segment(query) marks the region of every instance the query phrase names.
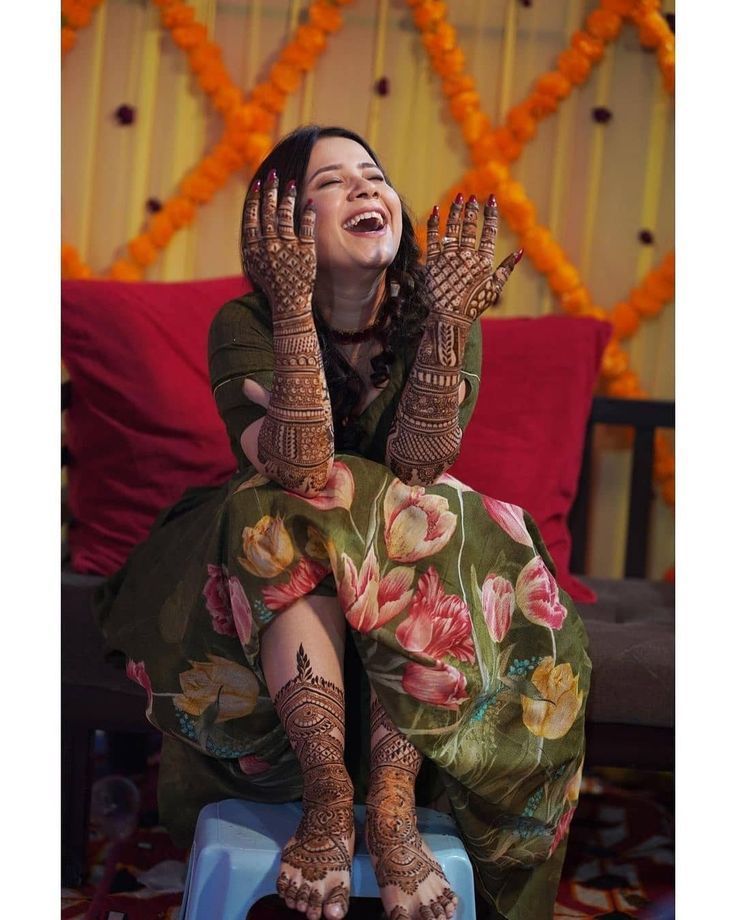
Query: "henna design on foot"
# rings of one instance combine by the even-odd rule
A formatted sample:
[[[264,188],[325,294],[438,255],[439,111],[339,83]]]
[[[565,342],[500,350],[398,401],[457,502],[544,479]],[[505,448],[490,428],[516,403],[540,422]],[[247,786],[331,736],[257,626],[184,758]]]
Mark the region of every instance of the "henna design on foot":
[[[449,916],[445,908],[452,904],[452,914],[457,900],[449,887],[441,867],[430,853],[417,829],[414,793],[414,785],[423,757],[395,727],[377,698],[373,696],[370,713],[371,743],[370,784],[366,804],[366,845],[374,865],[377,880],[390,920],[413,920]]]
[[[303,815],[295,833],[282,852],[282,869],[276,888],[290,908],[298,902],[306,905],[309,916],[319,916],[315,911],[319,907],[326,917],[343,917],[347,911],[354,831],[353,814],[353,787],[344,764],[344,694],[336,685],[314,674],[308,657],[301,644],[297,653],[297,675],[281,688],[274,698],[274,704],[301,767],[304,784],[303,799]],[[333,879],[327,894],[320,882],[330,884],[329,875],[344,873],[348,880]]]

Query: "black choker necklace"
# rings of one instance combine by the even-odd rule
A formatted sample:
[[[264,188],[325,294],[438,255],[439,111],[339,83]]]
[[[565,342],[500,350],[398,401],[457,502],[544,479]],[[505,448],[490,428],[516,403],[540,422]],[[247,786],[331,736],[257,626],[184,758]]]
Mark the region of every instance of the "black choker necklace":
[[[375,337],[383,323],[385,311],[383,306],[379,310],[373,322],[361,329],[351,330],[346,330],[328,326],[330,336],[335,341],[341,343],[360,343],[366,341],[371,338]]]

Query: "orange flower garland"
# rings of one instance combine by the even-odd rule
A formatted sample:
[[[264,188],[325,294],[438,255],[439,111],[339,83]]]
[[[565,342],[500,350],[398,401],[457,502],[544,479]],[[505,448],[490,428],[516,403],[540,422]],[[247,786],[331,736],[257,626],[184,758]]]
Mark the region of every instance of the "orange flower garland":
[[[94,11],[103,0],[62,0],[61,5],[62,20],[61,37],[61,52],[63,57],[76,44],[76,34],[78,30],[87,26],[90,22]]]
[[[308,10],[308,22],[300,27],[272,66],[266,80],[254,88],[248,100],[244,100],[240,90],[229,77],[222,61],[220,48],[208,39],[206,28],[196,21],[193,8],[181,0],[153,0],[161,9],[161,23],[169,30],[173,40],[186,54],[189,65],[202,89],[225,118],[225,127],[220,141],[180,183],[178,193],[164,203],[163,208],[148,220],[141,233],[127,243],[127,257],[114,261],[108,273],[111,278],[128,281],[141,279],[143,268],[153,263],[177,230],[194,220],[196,208],[207,202],[228,180],[231,174],[245,165],[257,166],[270,149],[277,116],[283,109],[287,96],[297,89],[304,74],[314,67],[317,58],[327,46],[327,35],[338,30],[342,24],[340,8],[353,0],[313,0]],[[62,255],[62,277],[90,277],[91,272],[73,248],[67,244]]]
[[[655,27],[651,18],[654,14],[670,35],[668,25],[659,12],[659,0],[601,0],[600,6],[586,17],[585,28],[574,33],[569,47],[557,57],[558,68],[539,77],[530,96],[508,112],[504,126],[495,130],[482,111],[473,79],[462,72],[462,59],[454,55],[456,32],[446,21],[446,5],[436,0],[407,0],[433,68],[440,78],[453,118],[457,121],[468,144],[470,157],[478,168],[470,170],[441,197],[441,208],[444,213],[457,193],[471,189],[485,196],[494,192],[505,220],[520,237],[520,242],[538,269],[545,274],[563,310],[573,315],[584,315],[612,321],[615,335],[603,355],[601,377],[605,391],[612,396],[641,399],[645,394],[625,352],[619,347],[620,331],[633,334],[641,318],[657,315],[674,293],[674,254],[670,254],[630,295],[628,300],[617,304],[610,313],[593,303],[592,296],[549,229],[536,223],[535,209],[522,185],[510,177],[508,162],[517,158],[526,142],[536,134],[536,123],[556,110],[558,102],[569,94],[573,85],[580,85],[603,55],[606,44],[618,36],[625,16],[639,24],[642,43],[655,40],[642,30],[648,25],[667,51],[666,37],[659,24]],[[655,443],[655,456],[662,466],[672,458],[667,440],[660,437]],[[663,498],[672,505],[673,489],[662,489]],[[423,220],[419,234],[425,233]]]

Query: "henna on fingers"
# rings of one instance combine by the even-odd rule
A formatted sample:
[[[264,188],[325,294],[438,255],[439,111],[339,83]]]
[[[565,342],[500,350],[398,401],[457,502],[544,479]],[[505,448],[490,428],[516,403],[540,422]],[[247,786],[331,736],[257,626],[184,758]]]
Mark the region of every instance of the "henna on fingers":
[[[486,309],[494,304],[521,255],[521,250],[507,257],[494,272],[493,265],[498,218],[495,200],[492,196],[485,207],[480,242],[476,248],[479,206],[475,196],[471,196],[464,209],[462,196],[458,195],[450,208],[444,237],[439,236],[439,209],[435,206],[427,224],[427,285],[432,305],[411,373],[404,388],[387,444],[387,463],[403,483],[428,485],[457,460],[463,435],[459,425],[459,398],[465,350],[471,326]]]
[[[353,817],[353,787],[344,764],[344,692],[334,684],[315,674],[301,644],[296,657],[297,674],[280,689],[274,698],[274,705],[299,762],[303,778],[303,815],[295,833],[282,851],[282,869],[277,882],[277,891],[290,908],[302,903],[309,917],[343,917],[347,911],[354,828]],[[329,876],[344,873],[341,879]]]
[[[312,311],[311,301],[316,269],[314,232],[315,212],[308,204],[303,213],[299,235],[294,232],[294,209],[297,195],[295,183],[290,182],[279,203],[277,175],[272,171],[264,185],[263,196],[258,182],[249,191],[244,212],[244,265],[249,276],[267,295],[273,314],[274,376],[269,406],[258,437],[258,456],[268,476],[289,490],[312,495],[325,487],[335,453],[330,403]]]

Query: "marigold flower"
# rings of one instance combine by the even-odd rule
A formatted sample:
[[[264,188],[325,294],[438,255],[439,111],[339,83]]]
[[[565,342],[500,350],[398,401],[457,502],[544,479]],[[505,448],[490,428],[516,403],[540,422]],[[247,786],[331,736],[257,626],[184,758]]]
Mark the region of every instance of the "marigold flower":
[[[558,55],[557,62],[560,73],[574,84],[581,84],[585,80],[589,73],[592,65],[590,59],[581,52],[575,48],[569,48]]]
[[[89,23],[91,19],[91,10],[86,7],[85,4],[71,0],[65,0],[60,7],[65,24],[74,29],[80,29],[86,27]]]
[[[629,366],[629,360],[627,355],[621,348],[617,341],[613,339],[607,345],[604,350],[602,355],[600,372],[603,377],[609,379],[615,379],[625,372]]]
[[[597,63],[602,57],[605,51],[605,47],[602,41],[584,31],[577,30],[573,35],[571,41],[573,48],[585,56],[593,63]]]
[[[572,264],[565,260],[558,264],[548,276],[548,281],[552,290],[556,293],[561,293],[567,290],[572,290],[581,284],[581,280],[579,274]]]
[[[480,106],[480,97],[478,93],[474,91],[464,91],[450,98],[450,109],[454,118],[460,121],[469,113],[479,110]]]
[[[287,94],[295,91],[299,85],[301,78],[301,74],[296,68],[291,65],[277,62],[272,67],[269,73],[269,77],[272,83],[280,90]]]
[[[194,48],[206,40],[207,34],[206,28],[201,23],[191,23],[191,24],[176,27],[171,30],[172,39],[176,45],[186,51]]]
[[[637,4],[637,0],[601,0],[600,6],[605,10],[624,16],[632,12],[634,8]]]
[[[163,248],[170,241],[175,229],[173,223],[169,214],[161,211],[154,214],[149,223],[149,227],[148,232],[153,243],[159,248]]]
[[[414,8],[413,15],[414,21],[416,25],[420,30],[424,31],[430,28],[436,23],[445,18],[447,11],[444,3],[433,0],[427,0]]]
[[[652,11],[637,20],[640,42],[644,48],[655,48],[659,46],[661,42],[671,39],[672,34],[667,22],[660,12]]]
[[[202,89],[207,93],[213,93],[219,88],[230,84],[229,78],[225,69],[221,61],[212,60],[199,74],[199,83]]]
[[[506,123],[518,140],[522,141],[526,141],[532,138],[536,132],[536,122],[530,113],[528,104],[520,104],[510,109],[507,115]]]
[[[640,324],[640,315],[632,306],[628,301],[622,301],[615,304],[611,311],[610,318],[613,325],[616,336],[620,339],[627,338],[633,335],[637,330]]]
[[[618,34],[622,24],[621,16],[615,13],[602,9],[596,9],[591,12],[586,19],[586,29],[595,37],[600,39],[605,42],[612,41]]]
[[[216,183],[196,172],[192,172],[181,181],[180,188],[182,193],[196,202],[201,204],[209,201],[216,190]]]
[[[144,233],[132,239],[128,245],[128,251],[135,262],[139,265],[144,267],[152,263],[156,258],[158,254],[158,250],[152,241],[150,236]]]
[[[319,54],[325,49],[327,42],[325,32],[313,25],[306,24],[299,27],[296,32],[295,41],[304,48],[314,53]]]
[[[161,21],[167,28],[172,29],[176,27],[184,26],[194,22],[195,16],[195,12],[193,8],[184,3],[170,6],[161,9]]]
[[[238,88],[232,84],[218,87],[213,94],[213,104],[217,110],[225,114],[230,111],[236,109],[242,101],[242,94]]]
[[[62,27],[61,34],[61,50],[63,54],[69,51],[75,45],[77,38],[76,33],[73,29],[66,27]]]
[[[164,206],[163,211],[168,214],[175,229],[178,229],[190,223],[194,218],[196,211],[194,204],[187,198],[180,195],[169,200]]]
[[[650,294],[642,287],[635,290],[631,293],[629,300],[632,307],[640,314],[651,317],[657,315],[663,308],[663,304],[658,298],[654,297]]]
[[[138,267],[132,263],[124,259],[120,259],[113,262],[108,272],[110,277],[116,280],[125,281],[138,281],[142,279],[142,274]]]
[[[566,97],[571,92],[571,82],[558,71],[550,71],[540,76],[535,83],[537,90],[544,95],[549,95],[556,99],[561,99]]]
[[[522,144],[519,143],[507,127],[502,127],[495,133],[495,139],[499,149],[504,158],[509,161],[513,161],[517,159],[523,149]]]
[[[271,83],[267,82],[255,87],[251,95],[253,100],[260,104],[268,110],[275,113],[280,113],[283,109],[285,105],[286,99],[285,95]]]
[[[563,310],[575,316],[587,307],[592,305],[591,295],[582,284],[576,288],[564,292],[560,295],[559,300],[560,305]]]
[[[479,140],[484,133],[490,132],[491,128],[490,121],[487,116],[476,108],[467,112],[462,119],[462,123],[461,127],[465,141],[470,145],[472,145]]]
[[[197,74],[214,61],[221,61],[221,52],[218,46],[210,41],[203,41],[191,50],[188,56],[189,65],[192,71]]]
[[[314,25],[328,33],[336,32],[342,26],[342,17],[340,11],[335,6],[322,2],[317,2],[312,5],[309,11],[309,19]]]

